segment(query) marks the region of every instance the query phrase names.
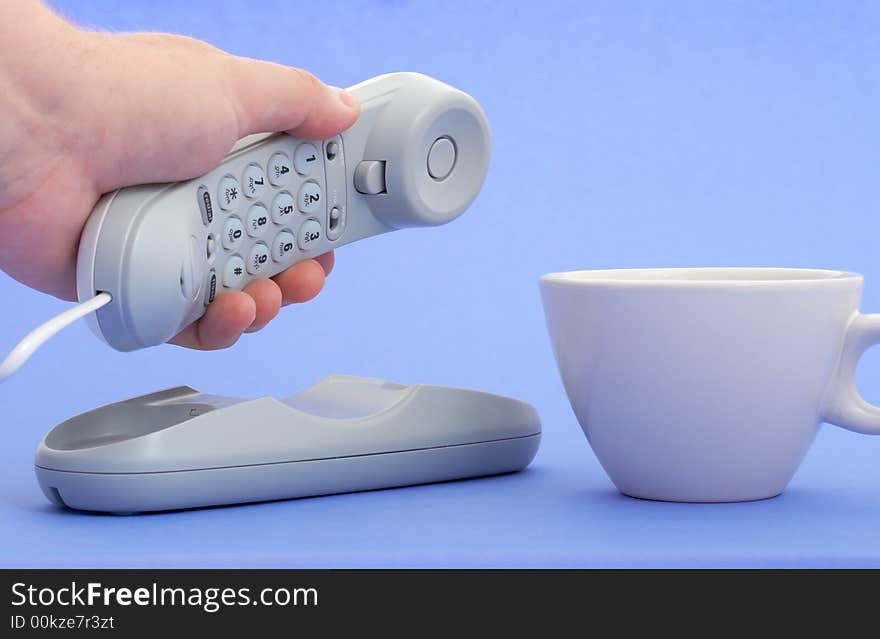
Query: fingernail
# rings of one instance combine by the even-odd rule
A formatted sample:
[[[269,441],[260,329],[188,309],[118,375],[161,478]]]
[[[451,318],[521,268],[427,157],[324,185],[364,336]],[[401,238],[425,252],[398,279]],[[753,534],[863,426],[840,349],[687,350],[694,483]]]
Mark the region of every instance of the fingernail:
[[[338,87],[331,87],[335,92],[338,98],[346,107],[351,108],[356,108],[358,105],[358,101],[356,97],[347,91]]]

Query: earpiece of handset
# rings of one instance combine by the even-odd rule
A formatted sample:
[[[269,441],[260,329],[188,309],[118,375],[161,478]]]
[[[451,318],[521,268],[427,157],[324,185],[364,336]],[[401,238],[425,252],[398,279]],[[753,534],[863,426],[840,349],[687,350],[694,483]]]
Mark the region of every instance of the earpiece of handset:
[[[393,98],[379,110],[365,141],[362,160],[354,170],[354,187],[366,197],[371,213],[393,228],[440,225],[452,221],[466,209],[478,194],[487,173],[490,154],[490,134],[486,118],[479,104],[470,96],[442,82],[420,74],[399,74],[409,76],[393,94]]]

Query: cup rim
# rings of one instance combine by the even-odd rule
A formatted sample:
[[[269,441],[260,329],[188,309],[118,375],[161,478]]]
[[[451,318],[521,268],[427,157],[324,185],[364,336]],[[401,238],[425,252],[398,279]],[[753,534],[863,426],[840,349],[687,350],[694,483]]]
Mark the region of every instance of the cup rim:
[[[864,278],[857,273],[838,270],[778,267],[665,267],[661,268],[628,268],[562,271],[545,274],[538,279],[541,284],[575,287],[595,286],[646,287],[717,287],[721,286],[740,287],[750,287],[811,285],[854,280],[861,282]]]

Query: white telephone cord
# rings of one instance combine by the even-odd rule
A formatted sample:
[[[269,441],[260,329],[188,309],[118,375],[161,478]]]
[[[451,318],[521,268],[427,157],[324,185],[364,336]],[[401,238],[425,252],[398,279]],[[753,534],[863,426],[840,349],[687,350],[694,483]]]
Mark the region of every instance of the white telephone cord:
[[[113,299],[109,293],[101,292],[94,297],[71,308],[50,319],[27,334],[12,350],[0,365],[0,382],[4,381],[13,374],[48,340],[70,324],[108,304]]]

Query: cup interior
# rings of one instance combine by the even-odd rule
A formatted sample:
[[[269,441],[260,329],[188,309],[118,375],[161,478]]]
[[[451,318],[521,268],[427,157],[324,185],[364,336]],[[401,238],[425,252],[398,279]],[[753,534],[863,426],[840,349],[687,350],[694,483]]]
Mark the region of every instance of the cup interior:
[[[551,273],[543,276],[540,281],[550,284],[639,284],[698,285],[702,283],[715,284],[724,283],[749,285],[774,284],[785,282],[816,282],[855,278],[861,278],[858,274],[835,270],[784,268],[671,268],[586,270]]]

